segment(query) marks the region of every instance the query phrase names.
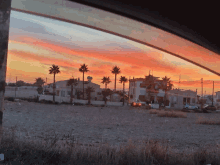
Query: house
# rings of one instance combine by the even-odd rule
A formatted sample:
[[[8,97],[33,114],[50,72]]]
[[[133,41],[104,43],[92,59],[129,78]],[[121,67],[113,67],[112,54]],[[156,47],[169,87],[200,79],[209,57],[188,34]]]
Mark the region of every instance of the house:
[[[193,105],[197,105],[198,102],[197,91],[187,90],[179,89],[175,88],[177,89],[173,89],[167,92],[170,103],[169,102],[169,107],[172,107],[182,109],[186,104]]]
[[[146,89],[145,78],[136,78],[135,80],[134,76],[132,80],[131,78],[129,81],[129,88],[130,102],[134,101],[139,100],[143,102],[144,102],[148,101],[146,99],[148,95],[148,90]],[[155,102],[156,102],[160,99],[163,99],[165,92],[160,89],[159,90],[157,93],[151,93],[151,96],[150,101]],[[155,81],[156,84],[157,82],[156,88],[158,88],[160,82],[161,84],[162,80],[158,80],[159,77],[153,77]],[[147,75],[146,77],[148,77]]]
[[[167,98],[169,101],[166,106],[171,107],[178,108],[182,109],[184,105],[188,104],[192,105],[196,105],[198,101],[197,92],[198,91],[187,90],[177,89],[173,89],[169,91],[167,91]],[[146,84],[145,79],[149,76],[146,76],[146,78],[134,78],[129,80],[129,90],[130,102],[138,100],[145,102],[147,101],[146,99],[148,95],[148,89],[146,89]],[[158,91],[154,90],[150,95],[151,96],[150,101],[151,103],[156,102],[156,103],[163,102],[165,94],[165,92],[159,88],[160,83],[164,82],[163,81],[158,79],[160,77],[156,77],[152,76],[156,84],[155,89],[158,89]]]
[[[56,94],[57,96],[66,97],[70,97],[71,95],[71,86],[67,86],[67,84],[68,80],[64,80],[62,81],[58,81],[54,84],[56,84]],[[91,100],[95,100],[95,99],[100,97],[101,96],[97,93],[101,92],[100,85],[96,84],[91,81],[92,79],[92,77],[88,76],[87,79],[87,81],[84,81],[84,94],[84,98],[87,98],[86,89],[88,86],[93,87],[95,91],[91,93]],[[79,91],[83,92],[83,81],[80,81],[79,77],[78,79],[78,83],[75,87],[73,84],[73,97],[76,98],[77,98],[77,91]],[[49,92],[53,92],[53,84],[48,84],[50,85],[44,86],[46,87],[44,88],[49,90]],[[83,96],[81,93],[80,98],[82,98]]]

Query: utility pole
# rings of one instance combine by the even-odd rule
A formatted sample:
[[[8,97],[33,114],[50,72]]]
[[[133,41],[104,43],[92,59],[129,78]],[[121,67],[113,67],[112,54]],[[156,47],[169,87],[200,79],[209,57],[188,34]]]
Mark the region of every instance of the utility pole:
[[[129,87],[128,96],[128,98],[129,96],[128,101],[130,105],[130,75],[129,77]]]
[[[180,105],[179,104],[179,90],[180,82],[181,74],[179,77],[179,82],[177,94],[177,105]],[[180,106],[178,106],[178,107],[179,107]]]
[[[15,97],[16,99],[16,95],[17,85],[17,77],[16,75],[16,80],[15,93]]]
[[[213,87],[212,100],[212,107],[213,105],[213,100],[214,88],[214,80],[213,82]]]

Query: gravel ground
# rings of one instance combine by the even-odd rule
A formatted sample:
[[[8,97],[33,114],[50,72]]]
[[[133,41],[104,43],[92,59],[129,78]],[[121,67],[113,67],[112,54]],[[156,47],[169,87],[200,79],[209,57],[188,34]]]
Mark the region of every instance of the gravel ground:
[[[60,105],[55,105],[36,103],[24,101],[15,102],[5,101],[5,109],[3,115],[3,127],[4,131],[8,131],[12,127],[17,127],[17,135],[23,138],[27,138],[40,140],[46,137],[50,138],[54,136],[54,132],[61,137],[71,133],[78,142],[87,144],[91,143],[95,144],[106,143],[113,145],[126,144],[130,138],[136,143],[149,139],[161,140],[167,142],[176,149],[181,150],[191,148],[197,149],[206,145],[215,145],[220,143],[220,125],[206,125],[196,124],[197,117],[216,118],[220,119],[220,113],[211,113],[207,114],[193,113],[188,113],[186,118],[177,118],[159,117],[155,114],[149,114],[147,110],[143,110],[127,106],[123,107],[96,107],[82,106]]]

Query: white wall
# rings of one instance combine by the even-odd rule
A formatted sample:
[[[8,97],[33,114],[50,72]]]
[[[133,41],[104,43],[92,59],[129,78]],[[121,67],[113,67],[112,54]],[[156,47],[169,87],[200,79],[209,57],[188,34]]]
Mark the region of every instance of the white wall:
[[[16,97],[21,98],[21,97],[24,98],[34,97],[38,95],[38,93],[36,89],[18,89],[16,92]],[[6,89],[5,92],[5,97],[15,97],[15,89]]]
[[[58,103],[65,102],[70,102],[70,97],[65,97],[55,96],[55,102],[60,102]],[[53,96],[51,95],[40,95],[39,100],[40,102],[42,100],[53,101]],[[74,98],[73,101],[74,103]]]

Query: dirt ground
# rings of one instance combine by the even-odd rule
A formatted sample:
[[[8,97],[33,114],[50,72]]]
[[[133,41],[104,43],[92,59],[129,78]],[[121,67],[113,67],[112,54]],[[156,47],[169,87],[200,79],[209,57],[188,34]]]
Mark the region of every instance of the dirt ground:
[[[4,131],[8,131],[12,127],[16,127],[17,131],[17,135],[23,138],[38,139],[45,139],[46,137],[50,138],[54,136],[54,132],[60,136],[60,137],[71,133],[78,142],[87,144],[92,143],[100,144],[101,143],[108,143],[112,145],[126,144],[130,138],[136,143],[140,141],[151,139],[162,140],[169,143],[170,145],[179,150],[191,148],[197,149],[206,145],[215,145],[220,143],[220,125],[206,125],[196,124],[197,117],[216,118],[220,119],[220,113],[211,113],[207,114],[195,113],[188,113],[186,118],[177,118],[159,117],[155,114],[149,114],[147,110],[143,110],[128,106],[120,107],[92,107],[84,106],[62,105],[58,105],[44,104],[24,101],[16,102],[5,101],[5,109],[3,115],[3,123]]]

